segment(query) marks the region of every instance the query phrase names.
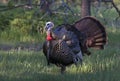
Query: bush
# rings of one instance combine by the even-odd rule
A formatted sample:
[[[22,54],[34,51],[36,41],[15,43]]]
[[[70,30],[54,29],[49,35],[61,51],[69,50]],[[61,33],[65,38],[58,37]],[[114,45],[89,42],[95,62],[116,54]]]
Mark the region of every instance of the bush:
[[[1,19],[0,17],[1,21],[0,22],[0,30],[1,30],[0,34],[0,38],[3,40],[19,41],[25,41],[23,42],[30,41],[34,41],[32,40],[37,41],[43,39],[42,35],[44,34],[43,30],[44,30],[45,21],[43,20],[39,20],[39,17],[35,17],[34,12],[35,11],[27,11],[23,12],[21,11],[22,10],[18,9],[21,10],[19,11],[16,12],[16,10],[13,10],[12,14],[13,13],[15,14],[10,15],[12,13],[9,13],[9,16],[7,13],[9,12],[4,13],[0,14]],[[20,11],[22,13],[19,13]],[[3,22],[2,20],[3,18]]]
[[[10,28],[9,23],[10,25],[10,21],[14,18],[10,15],[12,14],[5,13],[1,13],[0,16],[0,31],[4,31],[5,29],[9,29]]]

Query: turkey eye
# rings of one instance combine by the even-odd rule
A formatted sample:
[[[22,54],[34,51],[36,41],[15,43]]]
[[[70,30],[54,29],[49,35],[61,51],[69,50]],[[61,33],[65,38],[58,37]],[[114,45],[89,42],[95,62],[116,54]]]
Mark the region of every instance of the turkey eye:
[[[47,24],[48,27],[50,24]]]

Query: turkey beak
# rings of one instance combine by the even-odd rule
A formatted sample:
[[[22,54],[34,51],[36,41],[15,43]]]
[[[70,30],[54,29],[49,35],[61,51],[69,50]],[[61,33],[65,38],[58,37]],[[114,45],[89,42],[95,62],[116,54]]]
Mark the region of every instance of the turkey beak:
[[[44,29],[46,32],[48,30],[47,26],[45,26]]]

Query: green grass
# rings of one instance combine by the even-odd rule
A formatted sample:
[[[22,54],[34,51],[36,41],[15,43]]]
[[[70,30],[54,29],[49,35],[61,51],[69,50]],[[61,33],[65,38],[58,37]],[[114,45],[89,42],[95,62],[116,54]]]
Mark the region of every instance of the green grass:
[[[63,74],[60,73],[60,68],[59,68],[54,65],[47,66],[46,59],[42,52],[24,51],[17,51],[13,50],[7,51],[0,51],[0,81],[120,81],[120,43],[120,33],[118,28],[117,30],[114,28],[109,28],[108,30],[107,28],[108,39],[108,43],[105,47],[105,49],[101,51],[102,50],[95,51],[97,50],[92,50],[92,55],[90,56],[85,56],[83,61],[83,65],[82,66],[78,65],[77,67],[74,65],[67,67],[66,72]]]

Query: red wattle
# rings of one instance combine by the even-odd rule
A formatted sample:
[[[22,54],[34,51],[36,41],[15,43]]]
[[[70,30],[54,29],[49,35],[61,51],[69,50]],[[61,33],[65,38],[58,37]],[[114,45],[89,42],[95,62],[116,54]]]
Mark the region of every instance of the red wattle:
[[[52,37],[49,35],[48,34],[46,39],[49,41],[52,40]]]

